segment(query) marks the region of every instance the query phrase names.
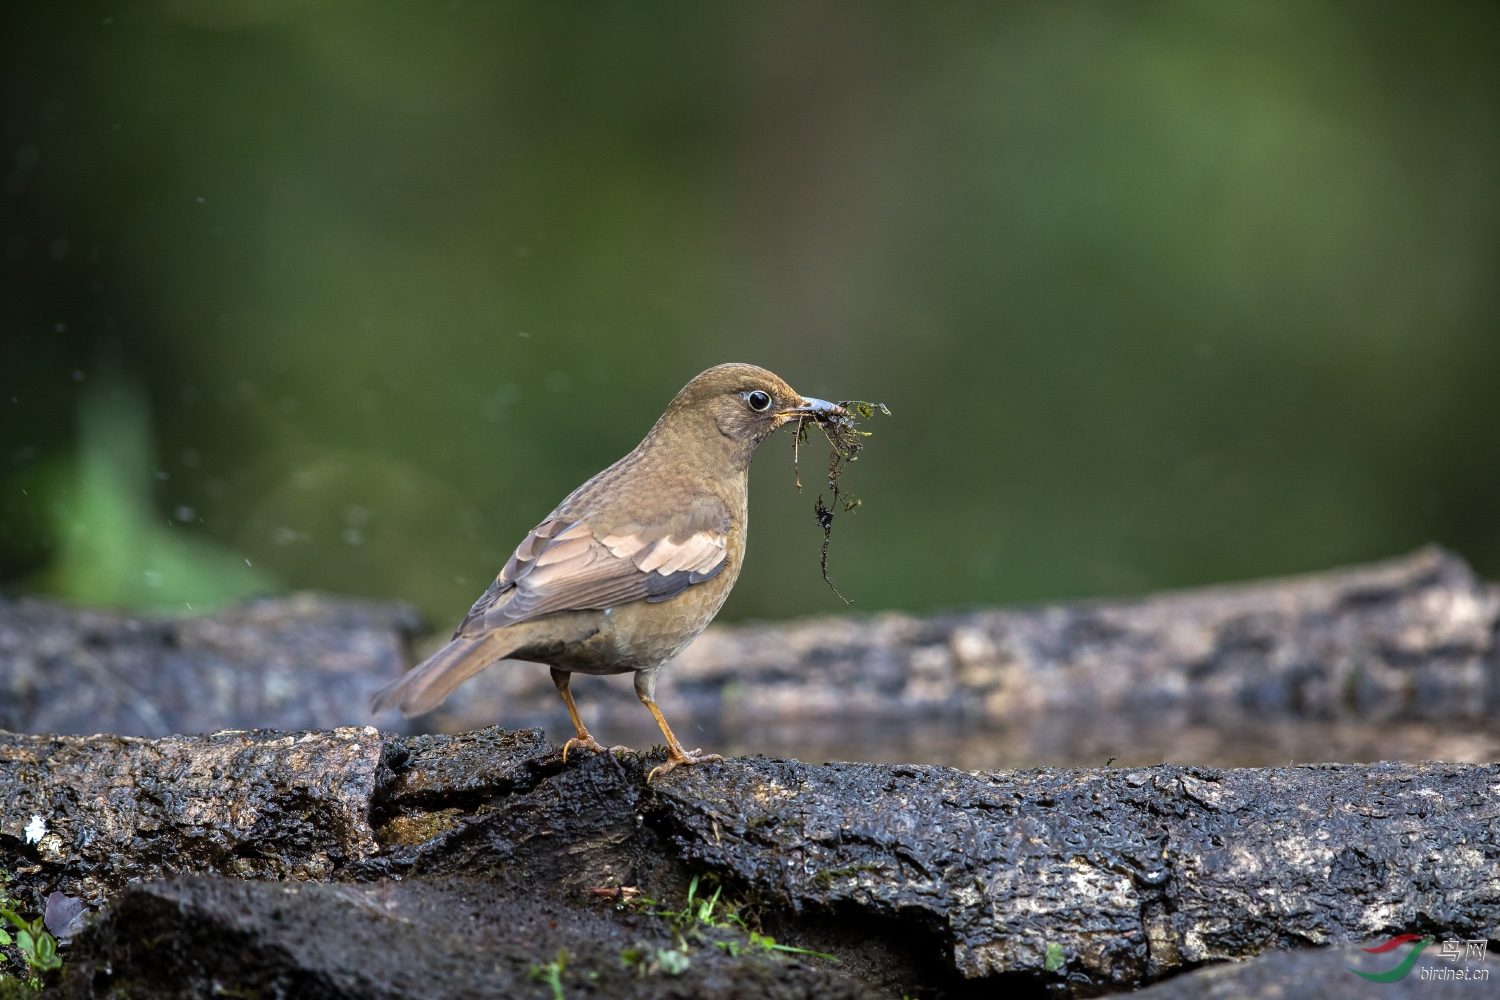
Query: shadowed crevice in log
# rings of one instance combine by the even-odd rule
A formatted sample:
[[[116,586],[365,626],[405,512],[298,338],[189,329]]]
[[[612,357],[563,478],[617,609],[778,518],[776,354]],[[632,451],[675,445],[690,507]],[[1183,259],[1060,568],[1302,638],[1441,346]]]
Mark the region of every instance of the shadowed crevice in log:
[[[390,739],[382,766],[381,782],[375,798],[376,807],[391,809],[473,808],[492,797],[533,789],[543,778],[559,773],[563,768],[562,755],[547,744],[544,734],[538,730],[506,731],[495,726],[455,736],[429,735]]]

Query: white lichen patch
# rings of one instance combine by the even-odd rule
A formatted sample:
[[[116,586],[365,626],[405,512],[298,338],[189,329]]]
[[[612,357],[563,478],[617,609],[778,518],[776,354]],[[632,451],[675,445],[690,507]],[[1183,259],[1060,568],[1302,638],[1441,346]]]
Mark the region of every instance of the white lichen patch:
[[[33,814],[24,829],[25,840],[29,844],[38,844],[48,832],[48,828],[41,814]]]

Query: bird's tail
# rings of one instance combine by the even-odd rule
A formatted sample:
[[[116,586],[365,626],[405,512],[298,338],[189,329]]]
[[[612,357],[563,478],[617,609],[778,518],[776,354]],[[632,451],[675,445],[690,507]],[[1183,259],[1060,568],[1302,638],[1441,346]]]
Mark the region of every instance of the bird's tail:
[[[434,709],[463,682],[516,649],[520,643],[506,640],[501,632],[495,631],[476,637],[457,637],[398,680],[379,691],[371,700],[372,712],[378,714],[392,708],[399,708],[405,718],[423,714]]]

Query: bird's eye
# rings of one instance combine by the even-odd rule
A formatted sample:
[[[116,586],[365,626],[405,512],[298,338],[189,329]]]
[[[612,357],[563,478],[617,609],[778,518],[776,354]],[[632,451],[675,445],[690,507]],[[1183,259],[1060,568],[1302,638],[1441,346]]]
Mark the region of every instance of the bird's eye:
[[[768,409],[771,404],[771,397],[767,393],[757,390],[747,394],[746,399],[749,406],[754,410],[758,412],[762,412]]]

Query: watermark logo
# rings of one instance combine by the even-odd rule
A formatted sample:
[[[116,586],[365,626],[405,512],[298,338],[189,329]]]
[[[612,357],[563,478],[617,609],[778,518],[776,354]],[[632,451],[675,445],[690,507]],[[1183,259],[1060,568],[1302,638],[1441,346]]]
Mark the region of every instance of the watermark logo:
[[[1434,940],[1414,934],[1404,934],[1392,938],[1378,946],[1361,949],[1366,952],[1379,954],[1390,952],[1409,942],[1418,942],[1398,965],[1388,971],[1379,973],[1368,973],[1346,966],[1348,970],[1363,978],[1373,982],[1387,983],[1399,981],[1408,975],[1422,952]]]
[[[1371,982],[1392,983],[1406,978],[1412,971],[1422,953],[1436,939],[1416,934],[1404,934],[1393,937],[1378,945],[1362,949],[1365,953],[1378,954],[1390,953],[1405,945],[1416,942],[1395,967],[1383,972],[1367,972],[1346,966],[1349,971]],[[1453,965],[1462,962],[1466,966],[1471,961],[1483,962],[1487,953],[1488,939],[1480,938],[1441,941],[1438,958]],[[1458,969],[1451,966],[1447,968],[1423,967],[1419,977],[1424,980],[1488,981],[1488,969]]]

